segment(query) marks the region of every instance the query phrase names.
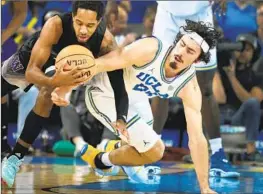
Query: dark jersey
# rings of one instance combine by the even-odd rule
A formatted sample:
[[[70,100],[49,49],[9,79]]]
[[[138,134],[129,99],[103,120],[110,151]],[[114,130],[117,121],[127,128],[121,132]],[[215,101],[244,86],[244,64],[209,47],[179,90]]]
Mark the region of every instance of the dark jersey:
[[[75,34],[73,27],[72,14],[70,13],[59,15],[62,21],[62,24],[63,32],[57,44],[52,47],[52,51],[50,56],[48,60],[44,66],[43,65],[43,70],[55,64],[55,59],[54,59],[59,52],[64,48],[70,45],[77,44],[77,45],[81,45],[87,48],[93,53],[94,57],[98,57],[100,50],[101,45],[106,29],[106,24],[104,20],[102,20],[94,33],[89,39],[86,43],[79,43]],[[32,50],[36,42],[40,35],[40,31],[35,33],[29,38],[26,41],[19,50],[18,52],[20,60],[26,70],[26,68],[28,64]]]
[[[95,58],[99,56],[101,45],[106,29],[106,21],[102,20],[96,30],[86,43],[79,43],[76,36],[73,26],[72,15],[70,12],[65,14],[59,15],[62,21],[63,32],[57,44],[52,47],[52,51],[50,57],[46,63],[43,67],[43,71],[49,67],[55,64],[55,58],[58,53],[64,48],[70,45],[76,44],[81,45],[89,49],[93,54]],[[126,118],[128,111],[128,98],[124,83],[123,76],[123,70],[118,70],[116,71],[108,72],[109,79],[111,83],[114,92],[116,104],[117,118],[120,119]],[[32,50],[38,38],[39,38],[40,32],[37,32],[31,36],[23,45],[18,52],[19,58],[21,62],[26,70],[31,54]]]

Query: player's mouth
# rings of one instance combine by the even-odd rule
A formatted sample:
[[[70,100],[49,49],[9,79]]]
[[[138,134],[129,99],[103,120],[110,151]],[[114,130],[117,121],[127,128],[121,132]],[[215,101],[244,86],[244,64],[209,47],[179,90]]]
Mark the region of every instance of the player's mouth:
[[[182,59],[178,56],[177,55],[175,56],[174,57],[175,62],[179,63],[183,63]]]
[[[88,36],[78,36],[78,39],[82,42],[86,42],[88,40]]]

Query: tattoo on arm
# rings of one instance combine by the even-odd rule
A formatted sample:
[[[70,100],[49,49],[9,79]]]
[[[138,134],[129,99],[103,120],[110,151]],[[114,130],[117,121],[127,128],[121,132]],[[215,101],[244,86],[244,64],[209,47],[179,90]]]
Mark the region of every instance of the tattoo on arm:
[[[113,38],[103,41],[100,51],[99,56],[102,56],[116,49],[118,48],[116,47],[118,47],[116,42],[114,38],[115,37],[111,37]]]

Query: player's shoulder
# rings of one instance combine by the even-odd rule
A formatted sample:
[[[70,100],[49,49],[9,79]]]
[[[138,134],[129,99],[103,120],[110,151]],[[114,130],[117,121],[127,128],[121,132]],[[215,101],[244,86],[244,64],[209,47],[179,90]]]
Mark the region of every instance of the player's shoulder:
[[[55,16],[54,16],[47,20],[43,28],[51,28],[59,30],[60,28],[62,31],[62,19],[57,15]]]
[[[156,37],[152,36],[148,36],[150,37],[146,37],[138,39],[137,38],[137,42],[140,42],[141,46],[142,45],[144,46],[142,47],[145,52],[147,52],[147,54],[154,54],[154,55],[159,51],[161,50],[163,44],[162,44],[161,40]]]
[[[43,27],[41,31],[40,38],[44,38],[46,40],[44,41],[55,43],[58,41],[63,32],[62,21],[60,17],[59,16],[55,16],[47,20]]]
[[[197,79],[196,74],[191,75],[193,76],[188,76],[190,77],[188,78],[192,77],[191,78],[184,86],[181,90],[178,95],[180,98],[185,99],[192,98],[193,96],[197,97],[197,95],[201,95],[201,93],[198,83]]]

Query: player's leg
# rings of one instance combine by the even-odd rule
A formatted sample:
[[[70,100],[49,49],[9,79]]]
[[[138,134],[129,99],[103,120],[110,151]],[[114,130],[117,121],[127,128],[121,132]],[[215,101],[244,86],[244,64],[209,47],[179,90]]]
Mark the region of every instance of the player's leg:
[[[17,127],[17,131],[18,135],[20,135],[24,126],[25,121],[27,116],[33,108],[36,102],[37,97],[39,92],[38,88],[36,86],[32,86],[29,90],[19,97],[18,104],[18,116]]]
[[[33,143],[41,131],[43,126],[50,114],[51,110],[53,106],[53,103],[51,99],[51,93],[54,88],[41,87],[33,110],[30,112],[25,121],[25,124],[20,136],[17,141],[15,146],[11,154],[4,159],[2,167],[2,177],[4,181],[9,185],[7,186],[12,186],[14,182],[17,171],[18,173],[19,168],[23,161],[24,156],[28,153],[28,149]]]
[[[80,117],[77,112],[74,106],[73,105],[69,105],[69,106],[60,108],[61,122],[62,120],[63,130],[64,130],[71,141],[76,147],[75,149],[74,156],[78,156],[80,151],[85,144],[87,144],[84,140],[81,133],[81,127],[82,125]]]
[[[15,89],[19,88],[17,87],[22,87],[26,85],[26,83],[23,83],[24,79],[23,78],[21,70],[23,69],[23,66],[17,61],[18,57],[16,53],[9,58],[5,61],[3,62],[1,70],[1,100],[1,108],[2,112],[1,117],[1,145],[2,143],[1,152],[2,158],[11,151],[11,150],[7,142],[8,126],[8,116],[9,118],[8,109],[8,93]]]
[[[13,86],[10,84],[1,76],[1,113],[2,111],[1,118],[1,159],[2,159],[8,154],[11,152],[11,149],[9,145],[8,144],[8,119],[9,115],[8,108],[8,94],[9,92],[18,87]]]
[[[127,129],[130,137],[130,140],[128,144],[110,152],[108,155],[109,161],[114,165],[129,165],[134,166],[141,165],[154,162],[160,160],[162,156],[164,149],[164,145],[156,134],[152,129],[146,122],[142,120],[138,114],[134,111],[129,110]],[[111,123],[115,121],[116,117],[116,113],[114,105],[114,97],[109,98],[109,97],[102,96],[100,91],[94,91],[93,93],[90,87],[87,91],[86,103],[89,111],[109,129],[117,135],[121,137],[121,134],[112,127]],[[99,161],[97,156],[95,160],[95,163],[85,154],[81,157],[92,165],[99,168],[105,168],[105,165]],[[94,154],[98,156],[98,152]],[[98,164],[95,164],[97,160]],[[92,157],[95,158],[95,156]]]

